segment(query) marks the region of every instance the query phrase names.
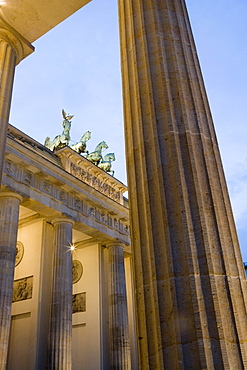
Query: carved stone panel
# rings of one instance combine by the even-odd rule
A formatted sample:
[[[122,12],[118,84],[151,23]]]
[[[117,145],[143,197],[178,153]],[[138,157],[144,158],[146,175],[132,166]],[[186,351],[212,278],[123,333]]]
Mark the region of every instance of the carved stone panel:
[[[73,294],[72,299],[72,307],[73,313],[81,312],[85,312],[86,310],[86,292],[82,292],[84,293]]]
[[[33,276],[28,276],[30,277],[27,277],[20,279],[14,281],[13,294],[12,302],[16,302],[25,300],[30,299],[32,298],[33,282]]]

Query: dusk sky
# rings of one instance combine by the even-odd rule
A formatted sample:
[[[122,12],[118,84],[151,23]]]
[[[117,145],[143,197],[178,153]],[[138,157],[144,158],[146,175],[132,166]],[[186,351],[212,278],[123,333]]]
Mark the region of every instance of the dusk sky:
[[[36,51],[17,66],[11,112],[10,123],[43,144],[46,136],[53,138],[61,133],[62,109],[74,116],[72,122],[71,137],[74,142],[79,140],[83,133],[89,130],[93,133],[88,145],[88,150],[92,151],[100,141],[105,140],[110,148],[104,153],[115,152],[117,160],[113,164],[115,175],[120,181],[126,183],[120,65],[117,0],[92,0],[90,3],[34,43]],[[247,0],[187,0],[187,5],[215,125],[236,222],[244,261],[247,261],[247,147],[246,143],[247,133],[247,68]]]

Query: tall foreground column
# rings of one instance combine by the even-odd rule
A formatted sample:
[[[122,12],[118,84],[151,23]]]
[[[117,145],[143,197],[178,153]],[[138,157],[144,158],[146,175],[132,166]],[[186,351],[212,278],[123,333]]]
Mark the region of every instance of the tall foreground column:
[[[53,279],[52,298],[49,343],[47,368],[53,370],[67,370],[71,369],[72,361],[71,355],[72,327],[72,259],[70,247],[72,243],[72,231],[73,221],[66,218],[58,218],[53,221],[55,237],[54,250],[54,262]]]
[[[20,195],[10,192],[0,193],[0,273],[1,271],[0,278],[0,370],[5,370],[7,358],[8,349],[11,318],[12,297],[13,291],[14,271],[15,267],[16,247],[18,226],[19,208],[22,198]]]
[[[247,368],[246,347],[247,330],[246,311],[246,280],[216,138],[184,0],[119,0],[124,105],[127,163],[135,270],[140,369],[153,369],[240,369]]]
[[[10,109],[12,93],[15,67],[20,61],[34,50],[32,46],[22,37],[13,30],[8,30],[6,25],[4,21],[0,18],[0,185],[1,183],[5,149],[9,116]]]
[[[124,251],[122,243],[113,243],[108,245],[107,244],[109,257],[109,319],[110,343],[111,369],[126,370],[131,370],[130,345],[129,336],[128,317],[127,300],[126,283],[124,263]]]

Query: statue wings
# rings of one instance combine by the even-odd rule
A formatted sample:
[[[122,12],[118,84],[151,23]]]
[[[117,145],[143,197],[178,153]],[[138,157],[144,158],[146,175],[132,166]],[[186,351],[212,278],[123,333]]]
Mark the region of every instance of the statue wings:
[[[63,108],[62,110],[62,114],[64,119],[69,121],[70,120],[75,116],[73,115],[71,116],[67,115],[67,114],[64,110]]]

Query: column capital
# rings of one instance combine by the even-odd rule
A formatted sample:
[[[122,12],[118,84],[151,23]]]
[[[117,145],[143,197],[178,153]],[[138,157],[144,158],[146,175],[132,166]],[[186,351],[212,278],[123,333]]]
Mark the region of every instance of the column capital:
[[[3,19],[2,19],[0,15],[0,39],[4,40],[7,43],[15,50],[16,56],[16,65],[20,63],[19,62],[30,54],[34,51],[34,47],[21,35]]]
[[[51,221],[52,225],[54,225],[58,223],[69,223],[73,226],[75,222],[73,222],[75,221],[71,219],[64,216],[60,216],[62,217],[57,217],[52,220]]]
[[[106,248],[115,247],[122,247],[124,249],[126,247],[125,243],[116,241],[114,242],[110,242],[105,244]]]
[[[12,192],[0,192],[0,198],[3,197],[1,198],[5,197],[9,197],[18,199],[20,202],[20,204],[23,200],[23,197],[20,195],[16,193]]]

